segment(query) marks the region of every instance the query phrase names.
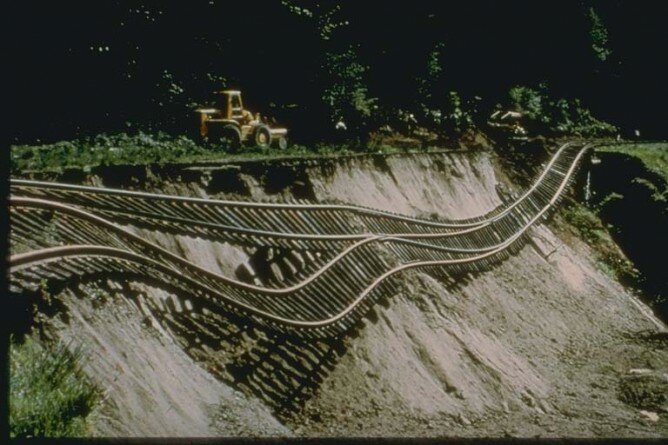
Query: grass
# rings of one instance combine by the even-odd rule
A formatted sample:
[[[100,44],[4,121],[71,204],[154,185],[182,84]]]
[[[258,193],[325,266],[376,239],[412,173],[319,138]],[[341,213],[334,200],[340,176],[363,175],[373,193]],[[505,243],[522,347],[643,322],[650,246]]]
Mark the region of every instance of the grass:
[[[317,144],[311,147],[293,144],[284,150],[272,147],[264,149],[257,147],[246,147],[235,153],[229,153],[215,147],[202,145],[184,136],[172,136],[164,133],[150,134],[140,132],[134,136],[123,133],[109,135],[103,134],[93,137],[40,145],[11,145],[11,173],[16,174],[34,171],[50,171],[57,172],[69,168],[79,168],[86,169],[103,165],[134,165],[178,163],[188,163],[227,160],[258,159],[281,157],[312,157],[353,154],[362,152],[391,153],[405,152],[408,150],[384,145],[376,145],[358,148],[344,144]],[[432,151],[434,147],[423,151]]]
[[[596,151],[603,152],[623,153],[640,159],[647,168],[661,176],[668,183],[668,143],[664,142],[658,142],[656,143],[645,143],[635,144],[631,143],[627,144],[604,146],[596,148]]]
[[[100,165],[139,164],[159,162],[194,161],[212,157],[212,152],[185,137],[174,137],[163,134],[151,135],[140,133],[136,135],[119,134],[113,135],[99,135],[94,137],[71,141],[63,141],[55,143],[35,146],[25,145],[15,145],[11,147],[11,169],[12,173],[27,171],[46,171],[59,170],[65,168],[79,168],[92,167]]]
[[[579,204],[574,204],[565,208],[562,213],[568,223],[577,229],[582,239],[590,245],[606,244],[614,242],[600,220],[594,213],[583,205]]]
[[[561,208],[559,212],[572,229],[575,235],[582,239],[594,250],[599,267],[610,276],[622,282],[633,283],[638,277],[638,272],[634,267],[633,263],[624,256],[615,242],[610,235],[606,227],[596,213],[582,204],[575,202]]]
[[[39,437],[81,437],[89,435],[89,424],[91,416],[101,397],[101,392],[83,373],[80,367],[81,353],[79,349],[72,353],[63,343],[52,347],[46,347],[26,335],[24,342],[20,343],[13,338],[10,349],[10,380],[9,384],[10,434],[12,438]]]

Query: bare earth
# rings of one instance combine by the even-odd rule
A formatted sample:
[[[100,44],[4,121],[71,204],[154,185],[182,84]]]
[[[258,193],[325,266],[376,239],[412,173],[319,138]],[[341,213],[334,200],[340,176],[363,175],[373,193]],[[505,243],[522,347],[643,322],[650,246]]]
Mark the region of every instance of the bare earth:
[[[97,434],[116,436],[302,435],[367,436],[665,437],[668,433],[668,358],[666,333],[651,312],[594,264],[589,248],[553,223],[534,228],[531,241],[514,257],[478,275],[449,286],[436,272],[406,272],[403,292],[389,296],[356,334],[341,340],[344,352],[330,367],[321,369],[322,382],[288,414],[278,414],[252,391],[219,369],[231,360],[227,352],[192,353],[184,342],[120,290],[92,299],[90,289],[64,291],[59,297],[68,309],[47,318],[50,332],[85,348],[86,370],[108,393],[96,424]],[[459,153],[340,159],[326,165],[292,163],[299,183],[287,181],[282,188],[267,188],[266,170],[241,168],[237,177],[245,187],[233,193],[253,199],[276,199],[305,194],[319,201],[334,199],[417,216],[436,214],[450,219],[480,215],[502,203],[496,191],[500,178],[488,153]],[[149,239],[209,269],[231,274],[248,256],[236,246],[137,230]],[[230,195],[207,186],[211,178],[204,173],[162,183],[158,173],[150,172],[143,189],[183,195],[221,197]],[[169,298],[162,289],[135,283],[151,299]],[[100,177],[89,177],[87,183],[105,184]]]

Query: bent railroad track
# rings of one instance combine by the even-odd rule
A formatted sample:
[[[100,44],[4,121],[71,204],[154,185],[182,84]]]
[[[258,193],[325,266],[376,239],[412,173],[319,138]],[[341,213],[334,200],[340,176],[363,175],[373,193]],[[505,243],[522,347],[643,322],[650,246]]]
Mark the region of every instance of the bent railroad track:
[[[513,253],[536,222],[546,217],[572,181],[579,163],[592,146],[584,143],[567,143],[560,147],[531,186],[517,199],[476,218],[440,221],[416,218],[359,206],[300,202],[271,203],[213,200],[24,180],[12,180],[10,201],[11,231],[10,285],[13,292],[37,289],[43,280],[67,281],[75,276],[120,272],[158,279],[187,295],[185,303],[196,311],[213,307],[222,312],[231,312],[279,330],[306,336],[329,336],[344,333],[384,294],[396,292],[400,274],[410,269],[434,270],[451,280],[464,273],[483,270]],[[233,243],[242,246],[289,252],[294,271],[283,283],[250,283],[207,270],[135,234],[120,224],[128,224],[147,229]]]

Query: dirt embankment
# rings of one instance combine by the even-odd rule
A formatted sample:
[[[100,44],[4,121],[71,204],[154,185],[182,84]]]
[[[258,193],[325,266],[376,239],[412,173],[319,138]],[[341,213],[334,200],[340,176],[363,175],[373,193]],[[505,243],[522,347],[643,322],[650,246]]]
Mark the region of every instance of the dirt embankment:
[[[259,434],[521,436],[665,436],[668,432],[666,398],[661,393],[668,371],[666,341],[650,312],[595,265],[587,247],[577,239],[559,239],[547,225],[534,228],[530,242],[514,257],[479,275],[461,277],[454,285],[435,273],[407,272],[401,293],[387,296],[358,328],[345,337],[311,343],[291,338],[279,338],[234,319],[213,334],[190,322],[183,300],[154,283],[122,283],[122,279],[111,279],[99,304],[84,290],[60,295],[67,308],[51,324],[54,335],[76,337],[89,353],[88,371],[108,392],[108,402],[98,428],[101,434],[158,435]],[[417,216],[438,215],[447,218],[464,218],[482,214],[500,204],[498,175],[491,155],[481,152],[455,152],[419,155],[367,156],[320,160],[101,170],[87,174],[71,172],[57,180],[213,198],[338,200]],[[238,246],[132,228],[146,237],[204,267],[235,276],[253,253]],[[172,307],[173,317],[159,320],[150,309],[149,303]]]

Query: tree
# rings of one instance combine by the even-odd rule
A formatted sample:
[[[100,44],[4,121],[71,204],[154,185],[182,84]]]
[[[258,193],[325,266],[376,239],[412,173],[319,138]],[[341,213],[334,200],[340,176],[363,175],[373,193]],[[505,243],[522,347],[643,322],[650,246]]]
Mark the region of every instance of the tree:
[[[589,33],[591,38],[591,47],[597,59],[601,62],[605,62],[610,56],[612,52],[609,46],[608,37],[608,32],[600,16],[596,11],[593,6],[590,6],[587,11],[587,16],[589,20],[591,28]]]

